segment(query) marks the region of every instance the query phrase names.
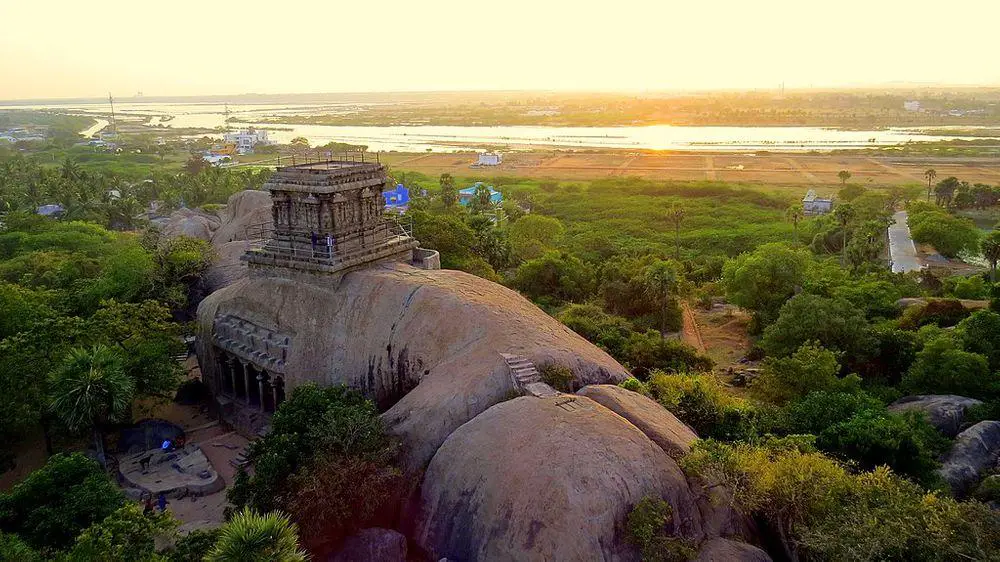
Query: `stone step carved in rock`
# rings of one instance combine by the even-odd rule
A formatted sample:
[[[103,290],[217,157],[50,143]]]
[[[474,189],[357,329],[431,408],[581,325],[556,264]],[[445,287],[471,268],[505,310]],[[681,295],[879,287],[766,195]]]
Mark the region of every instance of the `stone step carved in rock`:
[[[529,394],[538,397],[547,397],[560,395],[558,391],[542,381],[541,375],[533,363],[529,360],[523,357],[513,354],[500,353],[509,370],[513,386],[520,392]]]

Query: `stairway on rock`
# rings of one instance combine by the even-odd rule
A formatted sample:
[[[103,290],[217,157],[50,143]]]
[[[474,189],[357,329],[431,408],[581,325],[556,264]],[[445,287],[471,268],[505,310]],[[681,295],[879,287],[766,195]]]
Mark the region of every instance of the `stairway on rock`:
[[[513,354],[500,353],[509,369],[512,381],[517,390],[530,394],[537,397],[546,397],[559,395],[559,393],[549,385],[542,381],[541,375],[532,361],[521,356]]]

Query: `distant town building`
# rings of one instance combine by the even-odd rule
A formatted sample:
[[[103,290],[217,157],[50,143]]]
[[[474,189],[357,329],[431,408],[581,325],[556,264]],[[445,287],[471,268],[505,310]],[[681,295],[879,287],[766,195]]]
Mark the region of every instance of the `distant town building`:
[[[402,184],[398,184],[394,189],[381,192],[385,200],[385,208],[389,210],[396,210],[401,211],[406,209],[410,200],[408,189]]]
[[[459,191],[459,203],[464,206],[469,204],[475,198],[477,189],[484,184],[481,182],[477,182],[473,185]],[[491,203],[498,204],[503,201],[502,194],[494,189],[493,186],[486,186],[490,193],[490,199]]]
[[[270,144],[266,130],[261,130],[251,127],[247,129],[233,132],[224,133],[224,142],[234,144],[238,154],[245,154],[252,153],[257,144],[261,144],[265,145]]]
[[[818,215],[830,213],[832,210],[833,204],[833,200],[829,198],[819,198],[816,194],[814,190],[810,189],[802,201],[803,211],[805,215]]]
[[[475,165],[478,166],[496,166],[501,164],[503,160],[501,153],[488,152],[478,154],[478,159]]]
[[[904,110],[908,111],[917,112],[921,110],[921,102],[914,100],[904,101],[903,106]]]

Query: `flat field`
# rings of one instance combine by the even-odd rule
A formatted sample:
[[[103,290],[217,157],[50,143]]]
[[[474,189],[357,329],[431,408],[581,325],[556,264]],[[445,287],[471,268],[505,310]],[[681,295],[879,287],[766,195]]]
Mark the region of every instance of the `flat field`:
[[[838,172],[845,169],[851,173],[850,182],[863,185],[882,186],[905,184],[925,184],[924,171],[930,168],[936,169],[938,180],[952,175],[971,183],[1000,184],[1000,158],[975,157],[863,156],[859,155],[778,153],[638,152],[621,150],[601,152],[570,152],[548,151],[514,152],[505,154],[503,164],[495,167],[471,167],[477,157],[472,153],[380,154],[382,161],[397,169],[417,171],[431,176],[447,172],[455,176],[505,176],[566,181],[630,176],[653,180],[714,180],[738,183],[768,184],[778,186],[815,187],[822,193],[839,186]]]

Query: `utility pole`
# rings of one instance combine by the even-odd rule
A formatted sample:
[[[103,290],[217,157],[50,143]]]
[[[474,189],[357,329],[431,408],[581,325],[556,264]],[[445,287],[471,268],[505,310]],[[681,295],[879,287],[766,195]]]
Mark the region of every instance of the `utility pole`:
[[[111,109],[111,121],[112,131],[114,135],[117,143],[118,132],[117,129],[115,116],[113,102],[113,97],[109,91],[109,101]]]

